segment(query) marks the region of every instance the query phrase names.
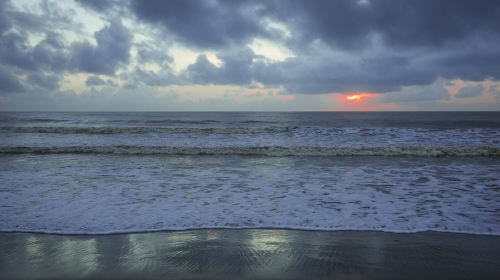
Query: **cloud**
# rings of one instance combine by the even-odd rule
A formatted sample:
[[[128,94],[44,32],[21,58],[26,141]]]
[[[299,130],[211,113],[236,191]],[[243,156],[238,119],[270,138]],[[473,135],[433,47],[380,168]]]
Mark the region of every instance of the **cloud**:
[[[209,61],[206,55],[199,55],[196,60],[196,62],[188,66],[182,76],[185,81],[197,84],[218,84],[225,85],[229,84],[240,85],[247,85],[251,83],[254,78],[252,71],[253,71],[253,60],[259,57],[249,48],[245,47],[243,48],[233,49],[217,54],[217,58],[222,61],[222,65],[218,67]]]
[[[483,86],[480,84],[476,85],[463,87],[455,94],[455,97],[462,98],[469,98],[479,96],[483,94],[484,90]]]
[[[220,69],[209,61],[206,55],[203,54],[198,56],[195,63],[189,65],[184,73],[185,78],[189,81],[196,84],[212,84],[221,83],[222,79]]]
[[[173,58],[167,53],[165,49],[157,46],[150,43],[142,43],[136,44],[137,52],[137,63],[141,65],[147,63],[154,63],[162,67],[166,68],[170,67],[170,63],[173,62]]]
[[[92,9],[96,11],[106,11],[114,7],[120,3],[119,1],[113,0],[76,0],[76,2],[77,2],[84,6]],[[122,1],[123,4],[126,1]]]
[[[396,103],[408,103],[421,102],[434,101],[449,100],[451,96],[447,90],[445,81],[441,79],[432,84],[424,86],[407,86],[400,89],[402,90],[387,93],[381,96],[378,100],[379,102]]]
[[[130,73],[129,75],[125,75],[127,82],[126,87],[129,89],[136,89],[138,85],[142,84],[155,87],[156,86],[160,86],[160,87],[172,84],[178,84],[180,79],[176,76],[168,69],[164,71],[154,72],[156,71],[145,70],[140,68],[136,68],[134,72]]]
[[[100,30],[95,33],[95,38],[97,42],[96,47],[87,41],[80,42],[72,44],[71,49],[72,56],[71,61],[72,65],[79,71],[90,73],[113,75],[119,66],[128,64],[130,57],[130,51],[132,39],[132,35],[128,29],[118,20],[112,20],[109,25]]]
[[[6,1],[0,1],[0,35],[1,35],[10,28],[11,24],[10,24],[9,20],[6,15],[6,9],[8,2]]]
[[[389,47],[404,48],[438,47],[450,42],[460,41],[472,35],[481,33],[496,37],[500,26],[498,14],[500,10],[500,4],[496,0],[466,1],[445,0],[437,1],[430,0],[408,1],[374,0],[369,1],[369,5],[360,5],[359,1],[345,0],[331,1],[327,0],[311,1],[293,0],[289,1],[275,1],[273,9],[268,9],[268,13],[282,21],[286,22],[301,41],[309,42],[319,39],[332,45],[341,47],[358,49],[366,47],[367,38],[374,34],[380,36]]]
[[[38,73],[32,73],[28,75],[27,83],[33,87],[39,88],[50,91],[57,90],[59,87],[59,83],[60,79],[59,76],[55,75],[46,74]]]
[[[263,23],[259,19],[258,10],[260,6],[258,2],[246,1],[205,1],[175,0],[171,1],[153,0],[148,1],[132,0],[131,5],[131,11],[141,20],[164,28],[166,32],[173,35],[180,41],[186,44],[199,48],[219,48],[234,44],[240,45],[245,43],[255,36],[264,36],[269,35]]]
[[[263,88],[297,96],[301,94],[317,94],[351,92],[373,92],[381,94],[380,100],[405,103],[441,100],[459,101],[444,91],[442,83],[446,80],[462,80],[466,83],[490,80],[495,84],[500,78],[500,6],[500,2],[492,0],[467,1],[445,0],[394,1],[388,0],[289,1],[271,0],[238,1],[220,0],[199,1],[193,0],[160,1],[118,0],[80,0],[63,3],[51,0],[36,1],[29,6],[6,0],[0,2],[0,66],[3,84],[1,93],[28,92],[34,94],[41,92],[60,92],[62,88],[87,86],[99,89],[109,87],[112,91],[148,89],[160,91],[169,86],[213,85]],[[257,54],[263,54],[252,45],[259,40],[287,50],[288,56],[280,60],[272,60]],[[464,89],[456,97],[477,97],[472,89]],[[73,84],[62,82],[74,75],[80,79]],[[98,102],[100,94],[90,96]],[[112,80],[104,76],[113,76]]]
[[[254,7],[258,7],[264,18],[285,23],[293,35],[285,43],[295,51],[296,56],[281,62],[268,62],[255,59],[251,62],[226,59],[226,68],[218,68],[202,55],[185,71],[190,81],[203,84],[234,84],[245,85],[254,81],[270,86],[283,86],[291,92],[318,94],[332,92],[357,91],[392,92],[404,86],[432,84],[439,77],[479,81],[488,78],[500,79],[500,50],[494,47],[500,44],[500,37],[496,31],[500,24],[500,20],[494,15],[500,11],[500,3],[493,1],[481,1],[477,3],[458,3],[454,1],[411,1],[400,3],[379,0],[369,1],[369,5],[347,0],[335,1],[274,1],[254,2]],[[200,21],[188,22],[200,7],[192,7],[193,2],[187,0],[182,12],[187,16],[176,18],[188,25],[196,25],[211,36],[221,35],[214,30],[203,28]],[[241,10],[246,6],[238,2],[231,4],[215,1],[210,5]],[[166,24],[170,17],[163,18],[158,11],[156,23]],[[172,24],[168,26],[170,32],[176,33],[176,25]],[[258,36],[258,33],[248,33],[248,36]],[[198,46],[211,47],[200,43],[194,43]],[[196,34],[192,34],[194,40],[200,39]],[[182,36],[190,36],[188,32],[182,32]],[[151,21],[139,15],[140,19]],[[450,17],[441,16],[446,12]],[[234,76],[239,73],[239,80]],[[151,1],[148,5],[155,6]]]
[[[7,70],[0,69],[0,94],[11,94],[16,93],[23,92],[26,90],[25,89],[21,83],[20,83],[16,77],[6,71]]]
[[[86,79],[85,84],[88,86],[111,86],[113,87],[117,85],[111,80],[109,78],[108,80],[104,80],[97,76],[93,75],[91,75]]]

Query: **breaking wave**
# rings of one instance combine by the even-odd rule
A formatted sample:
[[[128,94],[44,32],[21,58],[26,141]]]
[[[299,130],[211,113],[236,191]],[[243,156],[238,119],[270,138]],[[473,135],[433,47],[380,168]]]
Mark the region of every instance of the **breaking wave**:
[[[167,146],[143,146],[121,145],[114,145],[112,146],[79,146],[57,147],[0,147],[0,154],[20,154],[24,153],[43,154],[102,154],[161,155],[236,155],[269,156],[475,156],[477,157],[500,156],[500,147],[293,147],[271,146],[239,147],[189,147]]]
[[[0,132],[7,133],[43,133],[66,134],[108,134],[131,133],[137,134],[146,133],[191,133],[208,134],[212,133],[225,134],[243,134],[269,132],[286,132],[292,129],[288,127],[253,127],[249,128],[235,127],[210,127],[206,128],[194,127],[116,127],[42,127],[44,126],[36,127],[25,127],[20,126],[16,127],[0,127]]]

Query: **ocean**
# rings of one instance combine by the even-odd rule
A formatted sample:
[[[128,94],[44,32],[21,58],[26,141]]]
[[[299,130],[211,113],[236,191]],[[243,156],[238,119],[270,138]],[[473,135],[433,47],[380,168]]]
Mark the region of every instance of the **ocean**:
[[[314,230],[377,230],[391,232],[405,232],[434,231],[500,235],[500,112],[274,112],[165,112],[123,113],[110,112],[106,113],[0,113],[0,232],[36,232],[70,234],[97,234],[209,228],[284,228]]]

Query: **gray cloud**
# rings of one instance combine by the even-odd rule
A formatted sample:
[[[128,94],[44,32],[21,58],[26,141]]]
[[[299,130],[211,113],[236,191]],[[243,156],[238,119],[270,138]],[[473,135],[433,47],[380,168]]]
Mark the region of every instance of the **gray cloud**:
[[[135,89],[138,85],[143,84],[150,86],[165,86],[173,84],[179,84],[179,78],[172,73],[169,68],[163,71],[157,72],[146,70],[140,68],[136,68],[131,74],[124,77],[128,82],[126,86],[129,89]]]
[[[6,15],[6,10],[8,2],[6,1],[0,1],[0,35],[1,35],[9,29],[11,25]]]
[[[111,86],[113,87],[117,85],[111,80],[109,78],[108,80],[104,80],[97,76],[93,75],[91,75],[86,79],[85,84],[88,86]]]
[[[319,1],[294,0],[286,1],[273,0],[237,1],[222,0],[204,1],[187,0],[159,1],[76,0],[90,13],[99,13],[98,17],[110,23],[94,34],[97,44],[86,41],[68,43],[67,32],[73,32],[78,35],[82,28],[73,17],[75,11],[65,8],[56,1],[40,1],[39,14],[17,10],[6,0],[0,2],[0,65],[3,84],[1,92],[20,92],[24,90],[57,90],[60,80],[68,73],[86,73],[111,76],[118,73],[125,82],[125,88],[134,89],[143,85],[151,87],[179,84],[207,84],[251,86],[256,82],[266,86],[283,88],[290,93],[317,94],[335,92],[364,91],[386,93],[387,101],[402,102],[421,100],[440,100],[449,98],[449,94],[433,84],[443,78],[476,81],[500,79],[500,2],[493,0],[464,1],[450,0],[416,0],[412,1],[370,0],[361,5],[355,0]],[[175,58],[168,54],[173,42],[203,52],[215,52],[222,65],[215,65],[204,55],[198,55],[197,60],[178,75],[170,68]],[[284,45],[293,51],[294,56],[282,61],[271,61],[254,53],[247,45],[253,38],[264,38]],[[104,85],[119,86],[95,76],[90,76],[85,83],[90,86]],[[144,41],[134,42],[132,31],[152,29]],[[131,31],[118,20],[117,15],[134,23]],[[284,26],[291,36],[285,36],[275,24]],[[156,64],[160,69],[152,72],[145,64]],[[430,85],[432,89],[420,90],[416,89],[425,85]],[[137,61],[131,61],[131,51],[136,54]],[[465,92],[456,97],[473,95]],[[153,39],[150,34],[162,34]]]
[[[28,77],[27,81],[29,85],[51,91],[55,90],[59,88],[59,83],[60,79],[59,76],[55,75],[46,74],[38,73],[32,73],[28,75]]]
[[[232,44],[242,44],[249,41],[253,36],[264,36],[269,35],[263,24],[259,19],[258,10],[260,6],[257,2],[247,1],[195,1],[175,0],[171,1],[153,0],[148,1],[132,0],[131,5],[131,9],[136,16],[143,21],[162,26],[168,33],[172,34],[179,40],[192,46],[202,48],[216,48],[225,47]]]
[[[13,67],[17,70],[30,71],[38,71],[42,70],[61,71],[67,67],[67,54],[59,34],[53,31],[52,28],[56,28],[61,26],[61,22],[70,25],[74,22],[56,6],[51,6],[46,0],[39,5],[44,14],[38,15],[24,12],[14,11],[7,1],[0,3],[0,42],[0,64],[7,66]],[[43,39],[34,46],[31,46],[28,40],[29,33],[35,33]]]
[[[130,32],[120,21],[114,20],[107,26],[95,33],[95,38],[98,44],[95,46],[86,41],[75,43],[71,46],[71,52],[72,54],[71,63],[80,71],[91,73],[113,75],[115,72],[117,67],[128,63],[130,56],[130,50],[132,39],[132,35]]]
[[[380,97],[379,101],[384,102],[394,102],[398,103],[417,102],[424,102],[433,101],[448,100],[451,96],[445,87],[443,80],[438,80],[432,84],[424,86],[413,86],[403,87],[400,91],[387,93]]]
[[[25,89],[15,76],[0,68],[0,94],[8,94],[17,93],[25,91]]]
[[[199,84],[208,84],[221,83],[222,79],[220,71],[218,67],[211,63],[205,55],[199,55],[196,60],[194,64],[189,65],[184,73],[186,80]]]
[[[32,50],[27,44],[26,38],[16,33],[7,33],[0,36],[0,57],[2,64],[19,68],[27,70],[35,70],[38,66],[33,59]]]
[[[222,65],[218,67],[211,63],[205,55],[200,55],[194,63],[188,66],[182,77],[186,82],[201,84],[225,84],[248,85],[255,81],[271,87],[277,87],[282,86],[292,93],[312,93],[310,94],[352,91],[366,91],[385,92],[397,90],[402,85],[428,84],[433,82],[435,78],[434,74],[415,67],[410,59],[385,52],[372,54],[363,57],[343,56],[335,55],[330,52],[318,52],[313,55],[294,57],[281,62],[269,61],[257,55],[250,48],[243,48],[217,54],[218,58],[222,61]]]
[[[165,68],[170,67],[170,63],[173,62],[173,57],[167,54],[165,49],[149,43],[141,43],[136,45],[137,51],[137,61],[139,64],[150,63],[154,63]]]
[[[108,10],[120,4],[120,0],[77,0],[75,1],[86,7],[88,7],[94,10],[99,12],[103,12]],[[122,0],[122,4],[126,2],[125,0]]]
[[[479,96],[483,94],[484,90],[483,86],[481,85],[475,85],[473,86],[467,86],[460,89],[455,96],[459,98],[467,98]]]
[[[439,47],[446,43],[459,41],[472,35],[480,33],[498,36],[500,3],[494,0],[465,1],[447,0],[436,1],[432,0],[404,1],[380,0],[369,0],[367,5],[363,5],[358,1],[346,0],[328,1],[330,0],[310,1],[292,0],[290,1],[275,1],[273,7],[267,10],[269,14],[289,24],[300,40],[309,42],[315,39],[320,39],[335,46],[360,49],[367,46],[367,37],[373,34],[379,35],[388,46],[398,48],[421,47]]]
[[[245,48],[234,49],[222,52],[217,55],[218,59],[222,61],[222,64],[219,68],[210,62],[205,55],[198,56],[196,62],[188,66],[182,76],[185,81],[198,84],[229,84],[246,85],[252,82],[254,76],[252,72],[254,59],[259,57],[249,48],[245,47]]]
[[[206,57],[200,55],[196,62],[188,67],[183,77],[195,83],[206,84],[234,84],[245,85],[255,81],[271,86],[283,86],[293,93],[323,93],[339,91],[373,91],[383,93],[397,90],[402,86],[430,84],[440,77],[478,81],[487,78],[500,79],[500,50],[494,47],[500,43],[500,36],[496,30],[500,29],[500,4],[496,1],[404,1],[372,0],[363,5],[351,0],[327,1],[254,1],[250,3],[217,1],[202,3],[187,0],[180,4],[176,2],[132,1],[131,10],[141,20],[164,27],[182,41],[197,47],[208,48],[218,47],[223,66],[219,68],[208,61]],[[285,23],[291,31],[292,37],[286,40],[279,36],[274,39],[286,44],[295,51],[296,57],[283,62],[263,62],[258,59],[248,60],[222,57],[235,42],[241,44],[256,36],[265,36],[263,18]],[[325,43],[332,49],[341,49],[346,57],[340,57],[332,53],[316,50],[313,46],[319,40]],[[226,32],[227,25],[239,29],[238,35]],[[228,18],[220,15],[224,12],[232,13]],[[249,17],[257,13],[262,17]],[[234,19],[232,15],[238,15],[240,19]]]

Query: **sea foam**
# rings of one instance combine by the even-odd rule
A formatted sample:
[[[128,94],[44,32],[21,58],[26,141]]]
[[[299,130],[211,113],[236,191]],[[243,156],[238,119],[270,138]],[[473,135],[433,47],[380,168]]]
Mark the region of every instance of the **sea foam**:
[[[207,228],[285,228],[321,230],[379,230],[395,232],[412,232],[428,230],[500,235],[499,208],[500,166],[495,158],[362,157],[327,158],[323,157],[185,156],[180,157],[150,156],[125,157],[121,155],[52,154],[42,155],[2,155],[0,202],[0,231],[17,231],[90,234]]]

